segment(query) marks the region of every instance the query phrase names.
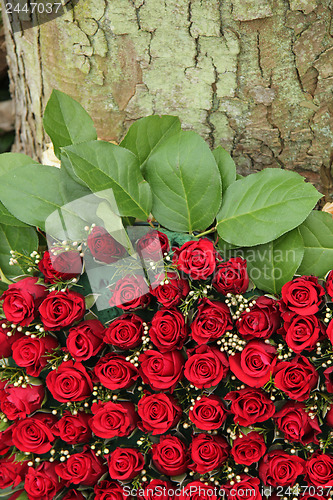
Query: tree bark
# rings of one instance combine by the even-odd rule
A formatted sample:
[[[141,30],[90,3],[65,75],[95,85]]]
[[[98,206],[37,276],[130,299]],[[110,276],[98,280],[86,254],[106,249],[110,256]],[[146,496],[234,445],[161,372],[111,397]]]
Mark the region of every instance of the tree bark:
[[[63,16],[40,26],[12,35],[6,22],[6,35],[12,92],[16,105],[16,140],[15,149],[40,158],[46,140],[42,126],[42,114],[52,88],[62,90],[80,101],[94,119],[100,138],[119,141],[134,120],[153,113],[179,115],[184,128],[198,131],[213,147],[221,145],[231,152],[241,173],[246,174],[267,167],[281,167],[297,171],[319,186],[323,193],[332,196],[333,178],[333,101],[332,94],[333,72],[333,27],[331,0],[95,0],[80,0],[74,9]]]

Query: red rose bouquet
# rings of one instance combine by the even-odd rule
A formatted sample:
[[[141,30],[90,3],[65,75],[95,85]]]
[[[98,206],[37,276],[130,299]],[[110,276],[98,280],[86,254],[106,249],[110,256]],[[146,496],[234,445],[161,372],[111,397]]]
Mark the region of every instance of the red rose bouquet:
[[[181,131],[176,118],[153,116],[134,123],[120,146],[97,140],[83,109],[72,100],[74,118],[68,121],[58,104],[69,97],[54,92],[46,109],[45,122],[62,165],[60,169],[38,165],[22,155],[0,154],[0,177],[4,189],[0,207],[1,276],[0,369],[0,498],[15,500],[124,500],[130,498],[173,500],[203,499],[254,500],[284,498],[308,500],[327,500],[333,487],[333,218],[313,209],[320,195],[296,173],[271,169],[236,180],[235,164],[221,147],[212,152],[195,133]],[[76,133],[86,126],[84,138],[50,129],[50,116],[56,116],[66,132],[77,119]],[[20,182],[23,195],[18,199]]]

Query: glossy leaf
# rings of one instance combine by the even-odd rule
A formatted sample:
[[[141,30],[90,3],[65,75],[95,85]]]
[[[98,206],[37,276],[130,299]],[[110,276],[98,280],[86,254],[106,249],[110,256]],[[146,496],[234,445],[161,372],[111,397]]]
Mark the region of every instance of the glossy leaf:
[[[214,157],[218,166],[220,172],[222,183],[222,192],[224,193],[229,186],[236,180],[236,166],[233,160],[228,152],[219,145],[213,152]]]
[[[19,265],[9,266],[9,260],[11,255],[9,251],[14,250],[28,256],[38,248],[38,237],[35,229],[31,227],[19,227],[0,224],[0,267],[2,271],[7,278],[11,278],[22,274],[26,271]]]

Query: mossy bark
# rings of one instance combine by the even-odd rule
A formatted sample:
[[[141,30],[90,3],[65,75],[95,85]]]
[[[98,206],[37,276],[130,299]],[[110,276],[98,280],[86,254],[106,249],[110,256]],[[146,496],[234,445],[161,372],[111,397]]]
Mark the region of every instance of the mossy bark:
[[[41,117],[52,88],[59,89],[78,99],[93,117],[100,137],[109,140],[120,140],[133,120],[154,113],[179,115],[184,127],[196,130],[213,146],[221,145],[231,152],[242,174],[268,167],[280,167],[296,170],[318,185],[326,195],[332,194],[333,92],[333,26],[330,0],[96,0],[80,0],[74,10],[59,18],[20,34],[11,35],[7,27],[7,44],[13,94],[17,109],[16,148],[39,158],[45,142]]]

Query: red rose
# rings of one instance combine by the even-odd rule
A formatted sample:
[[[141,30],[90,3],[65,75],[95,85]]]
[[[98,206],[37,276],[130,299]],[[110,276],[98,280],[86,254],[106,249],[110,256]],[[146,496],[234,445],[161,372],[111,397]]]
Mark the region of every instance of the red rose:
[[[221,352],[218,348],[205,345],[201,345],[195,349],[189,349],[188,352],[189,357],[185,364],[184,376],[196,387],[201,388],[208,388],[217,385],[226,376],[229,369],[229,363],[225,354]]]
[[[298,354],[305,350],[311,351],[315,348],[317,341],[325,335],[325,326],[319,321],[317,317],[313,315],[307,316],[294,316],[289,321],[285,321],[283,328],[279,331],[283,336],[287,344],[293,352]]]
[[[306,480],[309,485],[314,485],[320,487],[333,487],[333,455],[324,453],[318,451],[311,456],[311,457],[307,459],[305,466],[306,472]]]
[[[176,263],[179,270],[189,275],[194,280],[200,280],[198,279],[206,280],[215,271],[216,263],[216,255],[217,255],[212,242],[206,238],[204,238],[197,241],[189,241],[183,244],[175,256]]]
[[[198,397],[193,405],[193,409],[189,411],[189,417],[191,421],[198,429],[203,430],[216,430],[220,428],[223,424],[226,419],[228,412],[220,398],[214,395],[204,396]]]
[[[153,479],[145,488],[143,496],[145,500],[175,500],[175,491],[173,485],[169,481],[165,481],[157,479]]]
[[[166,435],[161,437],[159,443],[152,445],[152,459],[155,466],[160,472],[169,476],[176,476],[182,474],[188,470],[189,458],[187,453],[185,444],[176,436]]]
[[[259,465],[259,476],[265,485],[270,485],[274,487],[279,486],[293,486],[296,482],[298,476],[305,473],[305,460],[295,455],[291,455],[281,450],[273,450],[266,454],[261,461]]]
[[[258,338],[267,339],[277,330],[280,325],[280,315],[277,301],[271,298],[264,296],[260,296],[256,301],[255,305],[251,308],[249,312],[243,312],[236,324],[239,333],[246,339]]]
[[[108,264],[114,263],[121,258],[127,253],[125,248],[112,237],[104,228],[99,226],[95,226],[92,230],[88,237],[87,242],[88,247],[92,255],[97,261],[102,262]]]
[[[328,325],[326,332],[329,339],[332,345],[333,345],[333,321],[332,319]]]
[[[12,356],[12,345],[15,341],[24,336],[25,335],[21,332],[16,331],[12,332],[11,328],[7,328],[5,323],[3,323],[3,327],[1,328],[0,326],[0,358],[7,358],[11,356]]]
[[[245,427],[254,424],[265,421],[271,418],[275,412],[275,407],[273,403],[265,393],[258,389],[250,388],[246,388],[240,390],[229,392],[224,399],[232,402],[230,410],[235,416],[234,421],[240,425]]]
[[[125,314],[113,320],[105,331],[104,340],[105,343],[110,344],[125,350],[131,349],[141,344],[143,334],[144,336],[143,320],[138,316],[132,313]]]
[[[217,301],[212,301],[208,299],[203,299],[197,309],[198,311],[194,321],[191,323],[191,336],[199,345],[216,340],[223,336],[225,332],[233,328],[232,320],[229,309],[224,303]]]
[[[62,500],[86,500],[86,497],[85,497],[79,492],[73,489],[72,489],[68,491],[64,497],[62,497]]]
[[[62,416],[62,417],[55,425],[52,429],[55,435],[60,437],[60,439],[70,444],[87,443],[90,439],[92,435],[92,432],[89,426],[89,421],[92,415],[81,412],[76,415],[73,414],[68,411],[65,411]]]
[[[240,474],[240,479],[237,483],[233,484],[227,483],[223,488],[227,491],[228,499],[233,500],[260,500],[262,499],[260,483],[259,479],[255,477],[251,477],[244,474]]]
[[[329,427],[333,427],[333,407],[332,407],[327,411],[326,416],[326,423]]]
[[[45,395],[45,390],[43,385],[28,385],[24,388],[21,386],[15,387],[12,385],[7,385],[0,397],[1,403],[1,410],[9,420],[15,420],[19,418],[25,418],[32,413],[41,408]]]
[[[214,436],[202,433],[194,436],[189,448],[189,453],[193,463],[189,464],[188,468],[200,474],[204,474],[222,466],[229,457],[230,447],[228,443],[224,437],[218,435]]]
[[[181,349],[188,336],[188,327],[185,321],[185,319],[181,312],[175,309],[162,308],[156,312],[151,322],[151,326],[149,333],[151,340],[158,350],[163,353],[175,349]]]
[[[230,365],[230,369],[237,378],[249,386],[257,388],[262,387],[269,381],[272,372],[277,362],[276,355],[276,347],[259,340],[251,340],[246,346],[241,353],[237,353],[229,358]]]
[[[117,282],[112,288],[113,295],[109,301],[110,307],[118,307],[124,310],[131,310],[139,308],[145,308],[150,303],[151,297],[149,293],[149,288],[143,276],[139,275],[132,275],[128,274]]]
[[[308,412],[307,413],[305,404],[301,403],[287,402],[273,417],[276,422],[278,429],[284,433],[284,438],[294,442],[300,442],[304,445],[311,443],[311,442],[318,443],[317,434],[321,433],[317,417],[311,419]]]
[[[329,393],[333,393],[333,366],[328,368],[324,371],[325,382],[326,388]]]
[[[318,283],[318,278],[311,276],[303,276],[294,279],[283,286],[281,291],[282,297],[280,304],[281,311],[284,319],[291,318],[294,314],[298,314],[302,316],[306,316],[316,314],[320,309],[325,292],[324,288]]]
[[[239,294],[246,292],[249,284],[249,278],[247,272],[247,265],[246,260],[239,257],[231,258],[228,261],[219,263],[216,270],[212,283],[213,287],[220,293],[224,295],[228,293]]]
[[[57,463],[44,462],[36,468],[29,467],[25,480],[24,487],[29,496],[29,500],[51,500],[55,498],[56,493],[63,488],[63,482],[59,480],[57,473],[55,471],[55,467]]]
[[[99,360],[95,367],[94,372],[101,384],[105,387],[112,390],[123,389],[128,389],[137,379],[139,375],[137,368],[133,364],[126,360],[125,356],[120,355],[113,353],[108,353]]]
[[[152,230],[138,240],[136,247],[137,247],[137,251],[143,259],[150,261],[158,261],[163,259],[164,254],[169,252],[169,241],[166,235],[161,232],[156,230]]]
[[[19,485],[23,481],[27,471],[27,462],[16,462],[14,456],[3,458],[0,459],[0,490],[11,487],[13,488]]]
[[[13,445],[12,437],[12,433],[14,426],[10,425],[12,426],[9,427],[5,430],[0,432],[0,455],[5,455]]]
[[[99,457],[86,445],[83,452],[73,454],[66,461],[56,465],[55,470],[58,475],[65,481],[66,486],[69,486],[71,483],[76,484],[81,484],[89,486],[92,486],[96,484],[100,478],[107,470],[106,466],[103,464],[103,460]]]
[[[182,487],[180,495],[178,497],[179,500],[216,500],[221,497],[216,495],[216,488],[212,485],[207,485],[200,481],[193,481]]]
[[[51,353],[53,349],[57,347],[58,343],[56,339],[50,335],[38,338],[32,338],[29,336],[22,337],[14,342],[12,346],[13,353],[12,355],[15,362],[18,366],[26,368],[27,374],[33,377],[38,377],[42,370],[48,364],[47,354]]]
[[[183,301],[190,291],[190,288],[187,280],[179,277],[177,273],[173,272],[168,272],[167,275],[156,275],[156,280],[151,286],[150,293],[155,296],[158,302],[167,308],[176,307]]]
[[[67,362],[62,362],[58,369],[48,373],[46,380],[47,387],[50,391],[53,397],[59,402],[82,401],[90,396],[92,392],[93,385],[90,377],[84,366],[80,363],[71,361],[65,361]]]
[[[84,361],[96,355],[103,347],[103,340],[105,329],[101,322],[97,318],[80,322],[76,327],[70,328],[66,343],[69,352],[76,361]]]
[[[95,492],[94,500],[126,500],[127,496],[124,491],[123,487],[121,485],[114,481],[111,482],[104,479],[94,486],[94,494]]]
[[[303,401],[309,398],[310,392],[317,385],[318,379],[318,374],[313,365],[304,356],[298,355],[291,361],[279,362],[274,369],[274,373],[275,377],[274,382],[276,387],[284,392],[291,399],[299,401]]]
[[[107,439],[118,436],[119,437],[129,436],[136,427],[138,418],[136,413],[134,403],[127,401],[122,401],[118,403],[110,401],[105,403],[99,402],[92,405],[91,410],[94,415],[90,420],[90,426],[95,435]]]
[[[82,260],[78,251],[64,251],[61,249],[54,249],[55,251],[51,254],[47,251],[44,252],[42,260],[38,264],[39,271],[43,273],[45,283],[55,283],[59,281],[65,281],[70,280],[78,276],[82,270]]]
[[[107,457],[110,476],[112,480],[113,479],[123,481],[132,479],[137,476],[144,467],[145,462],[142,453],[135,449],[131,448],[120,448],[118,447],[112,452]]]
[[[233,441],[233,445],[231,450],[231,454],[233,457],[236,463],[249,466],[257,462],[262,458],[266,451],[266,447],[264,439],[262,435],[257,432],[253,431],[245,435],[242,434]]]
[[[81,320],[85,313],[85,300],[84,296],[76,292],[70,291],[68,289],[64,292],[60,291],[51,291],[41,304],[39,308],[39,312],[45,329],[57,331],[72,325],[73,323]]]
[[[51,450],[55,438],[51,428],[57,419],[53,415],[40,413],[16,423],[13,429],[12,438],[14,446],[22,451],[39,454],[44,454]]]
[[[153,394],[146,393],[138,402],[138,413],[141,419],[138,426],[143,432],[150,432],[154,435],[162,434],[168,431],[178,423],[182,414],[182,409],[173,397],[165,393]]]
[[[18,324],[22,326],[27,326],[34,321],[38,313],[38,308],[40,304],[47,295],[47,290],[44,285],[37,284],[38,278],[36,277],[27,277],[16,283],[10,284],[5,292],[1,296],[3,311],[7,320],[15,324]]]
[[[333,299],[333,270],[331,271],[330,271],[326,278],[326,282],[325,284],[326,290],[328,295]]]
[[[140,354],[139,359],[140,366],[139,371],[140,375],[142,378],[143,382],[149,384],[152,389],[158,391],[169,391],[172,393],[178,382],[183,376],[184,359],[182,355],[179,351],[174,351],[163,353],[161,353],[155,350],[148,350]]]

